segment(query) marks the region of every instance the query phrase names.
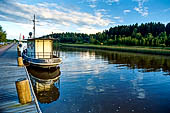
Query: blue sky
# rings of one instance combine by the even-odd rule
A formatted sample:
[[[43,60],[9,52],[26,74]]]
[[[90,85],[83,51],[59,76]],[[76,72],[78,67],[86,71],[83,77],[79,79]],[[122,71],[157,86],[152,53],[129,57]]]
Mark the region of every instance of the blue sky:
[[[56,33],[61,32],[74,32],[89,33],[87,34],[99,32],[114,26],[121,25],[126,25],[138,23],[155,22],[161,22],[165,24],[170,23],[170,0],[0,0],[0,24],[7,33],[9,39],[14,39],[14,38],[18,39],[20,33],[26,37],[28,37],[28,33],[33,31],[33,25],[32,21],[34,13],[38,22],[36,24],[36,37],[52,33],[52,32]]]

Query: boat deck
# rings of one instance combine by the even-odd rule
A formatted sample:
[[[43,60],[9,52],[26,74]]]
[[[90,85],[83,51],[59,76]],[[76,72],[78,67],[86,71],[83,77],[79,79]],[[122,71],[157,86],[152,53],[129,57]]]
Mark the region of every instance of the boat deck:
[[[17,64],[17,49],[15,44],[14,46],[9,49],[6,51],[1,55],[0,56],[0,112],[11,112],[13,113],[18,112],[22,112],[37,113],[37,110],[36,105],[34,101],[28,104],[22,105],[20,104],[18,99],[17,94],[15,83],[19,78],[27,78],[27,76],[24,67],[18,67]]]

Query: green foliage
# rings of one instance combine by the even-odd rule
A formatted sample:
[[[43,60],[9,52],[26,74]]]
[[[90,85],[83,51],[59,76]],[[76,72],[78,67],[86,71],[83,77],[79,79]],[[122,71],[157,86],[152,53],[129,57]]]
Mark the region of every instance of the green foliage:
[[[112,39],[108,39],[107,44],[108,45],[113,45],[115,41]]]
[[[139,40],[141,40],[142,36],[141,33],[136,33],[135,39],[136,38]]]
[[[7,35],[5,31],[4,32],[1,26],[0,27],[0,42],[6,42],[7,41],[6,37]]]
[[[159,46],[161,47],[170,46],[170,23],[168,23],[165,27],[165,25],[159,22],[157,23],[151,22],[149,23],[143,23],[140,25],[136,24],[130,25],[124,25],[112,27],[108,30],[94,34],[90,34],[90,35],[82,33],[67,33],[69,32],[63,33],[59,33],[51,34],[52,37],[57,39],[59,42],[64,43],[76,43],[80,44],[85,43],[96,44],[101,45],[102,42],[105,45],[116,45],[143,46]]]
[[[169,22],[166,26],[166,31],[168,37],[170,34],[170,24]]]
[[[90,43],[95,44],[96,44],[96,39],[92,38],[90,38]]]

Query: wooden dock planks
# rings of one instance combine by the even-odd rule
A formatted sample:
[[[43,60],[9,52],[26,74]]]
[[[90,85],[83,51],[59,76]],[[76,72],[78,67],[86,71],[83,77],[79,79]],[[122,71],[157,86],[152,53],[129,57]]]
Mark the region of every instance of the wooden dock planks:
[[[27,78],[27,76],[24,67],[18,67],[17,64],[17,49],[15,44],[14,46],[9,49],[1,55],[0,56],[0,112],[2,113],[6,112],[10,112],[14,113],[23,112],[36,113],[37,111],[37,109],[34,101],[28,104],[22,105],[20,104],[18,100],[17,93],[16,89],[15,82],[16,81],[20,78]]]

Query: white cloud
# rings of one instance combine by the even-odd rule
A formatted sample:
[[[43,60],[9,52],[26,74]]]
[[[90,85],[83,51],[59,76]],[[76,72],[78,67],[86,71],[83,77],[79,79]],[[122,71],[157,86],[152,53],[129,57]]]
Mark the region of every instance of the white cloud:
[[[115,19],[120,19],[122,17],[115,16],[117,17],[112,17]]]
[[[86,0],[89,2],[96,2],[98,0]]]
[[[98,6],[96,5],[98,1],[99,0],[86,0],[86,1],[89,5],[91,8],[94,8]],[[101,0],[101,2],[103,2],[107,4],[108,5],[112,5],[114,3],[119,3],[120,0]],[[82,3],[84,3],[83,0]]]
[[[104,9],[99,9],[96,11],[101,12],[106,12],[108,10]]]
[[[58,4],[50,3],[41,3],[33,5],[24,4],[17,2],[13,2],[9,1],[2,5],[0,1],[0,21],[8,21],[17,23],[26,24],[32,25],[33,14],[36,14],[36,17],[38,21],[39,21],[37,25],[42,27],[43,26],[49,28],[45,28],[50,32],[50,30],[56,29],[57,27],[61,29],[62,30],[61,31],[66,32],[66,30],[71,29],[69,28],[73,26],[75,27],[74,29],[80,28],[83,26],[89,26],[88,28],[86,27],[82,27],[84,28],[77,30],[79,31],[83,31],[83,30],[89,33],[93,33],[98,32],[97,28],[104,28],[114,23],[114,22],[110,20],[107,16],[103,15],[101,12],[97,12],[94,14],[92,14],[84,12],[79,12],[79,11],[66,8],[67,7],[58,6]],[[104,9],[101,11],[105,11]],[[56,30],[56,31],[60,31],[60,30]],[[48,27],[50,26],[51,28]],[[96,0],[92,0],[94,1]],[[8,10],[7,8],[8,6]]]
[[[76,29],[81,33],[94,34],[92,33],[102,32],[102,30],[101,29],[97,29],[93,27],[88,26],[84,26]]]
[[[114,18],[114,19],[121,23],[124,22],[123,18],[122,18],[118,16],[112,18]]]
[[[124,12],[123,10],[124,14],[130,13],[132,11],[130,10],[124,10]]]
[[[93,4],[88,5],[92,8],[95,8],[97,6]]]
[[[106,18],[111,18],[111,16],[112,15],[108,14],[108,10],[104,9],[96,9],[98,10],[94,10],[94,14],[95,14],[101,17]]]
[[[144,3],[148,0],[132,0],[138,2],[138,7],[135,7],[134,10],[141,14],[143,16],[148,16],[149,12],[148,14],[148,7],[144,7]]]
[[[118,2],[119,2],[119,0],[113,0],[111,1]]]
[[[92,8],[95,8],[96,6],[96,4],[97,0],[87,0],[87,1],[89,5],[88,6]]]
[[[105,2],[109,5],[112,5],[114,3],[118,3],[120,1],[118,0],[108,0]]]

